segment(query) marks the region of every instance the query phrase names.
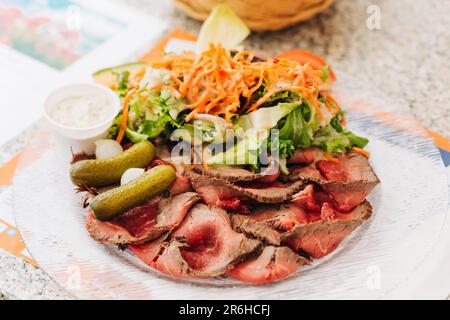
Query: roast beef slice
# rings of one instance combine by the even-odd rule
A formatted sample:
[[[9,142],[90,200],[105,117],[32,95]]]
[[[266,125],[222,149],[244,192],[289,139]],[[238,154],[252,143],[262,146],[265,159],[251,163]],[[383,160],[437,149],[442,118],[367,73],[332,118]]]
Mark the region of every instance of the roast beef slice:
[[[300,167],[294,168],[289,176],[289,181],[296,181],[300,180],[317,183],[331,196],[333,203],[339,211],[346,212],[352,211],[358,204],[362,203],[367,196],[380,181],[373,170],[368,161],[368,158],[354,151],[350,151],[344,155],[337,158],[339,163],[322,160],[317,161],[306,167]]]
[[[183,220],[188,211],[194,204],[200,200],[200,196],[196,193],[192,192],[188,192],[169,198],[163,198],[155,204],[153,200],[148,204],[137,207],[118,217],[110,221],[101,221],[95,218],[92,213],[88,213],[87,225],[87,229],[91,237],[96,240],[105,243],[125,244],[132,243],[143,243],[157,238],[164,233],[171,231],[179,225]]]
[[[228,274],[231,277],[244,282],[255,284],[260,284],[267,283],[283,279],[294,273],[302,266],[309,263],[307,259],[295,253],[289,247],[284,247],[266,246],[261,254],[256,258],[245,261],[235,266]]]
[[[219,206],[220,201],[233,198],[244,199],[251,199],[261,203],[279,203],[291,199],[293,194],[302,189],[304,185],[304,181],[298,181],[286,183],[286,184],[277,182],[275,183],[258,185],[257,187],[253,187],[252,184],[248,184],[244,185],[230,182],[226,180],[216,178],[212,178],[196,174],[191,172],[190,177],[194,190],[200,194],[207,205],[214,205]]]
[[[183,176],[177,173],[175,181],[172,184],[169,189],[169,191],[172,196],[176,196],[176,195],[192,191],[192,188],[191,183],[189,178],[185,176]]]
[[[244,168],[237,166],[210,166],[206,167],[202,165],[197,165],[192,168],[196,173],[209,177],[223,179],[231,182],[244,181],[252,181],[265,178],[276,175],[279,171],[275,164],[277,164],[272,160],[269,165],[265,169],[258,173],[253,172]]]
[[[179,278],[194,277],[214,277],[224,274],[232,268],[235,264],[240,262],[259,253],[262,248],[261,242],[248,238],[244,235],[236,232],[231,228],[229,217],[225,210],[216,207],[212,208],[202,204],[197,204],[190,212],[183,222],[171,235],[172,240],[168,246],[164,251],[156,260],[153,266],[162,272]]]
[[[320,211],[322,206],[324,202],[330,201],[329,196],[325,192],[316,190],[317,187],[313,184],[308,184],[304,189],[297,193],[293,195],[292,199],[290,202],[294,204],[299,207],[309,211],[316,211],[316,212]]]
[[[307,213],[302,209],[292,205],[284,205],[282,206],[266,206],[257,209],[248,215],[234,214],[231,217],[232,225],[235,230],[246,234],[254,238],[259,239],[269,244],[279,246],[281,243],[281,237],[283,233],[289,231],[297,224],[308,222],[309,217]]]
[[[248,200],[249,198],[244,195],[240,192],[230,187],[227,183],[222,180],[214,178],[211,178],[200,175],[194,173],[190,173],[189,177],[191,178],[192,185],[194,189],[197,193],[201,195],[203,201],[207,204],[212,206],[216,206],[221,208],[228,209],[226,204],[227,204],[231,201],[239,201],[239,202]]]
[[[167,238],[168,240],[169,233],[165,233],[158,238],[154,240],[141,244],[129,244],[128,246],[136,256],[140,259],[146,264],[152,266],[153,264],[166,247],[167,247],[168,243]]]
[[[372,215],[372,207],[368,201],[365,201],[349,213],[340,213],[335,211],[329,216],[322,214],[321,219],[314,222],[308,223],[298,224],[288,232],[284,233],[281,237],[281,242],[287,245],[296,251],[303,251],[313,258],[317,259],[327,255],[336,249],[339,244],[358,227]],[[329,207],[324,205],[326,207],[322,209],[322,213],[326,212],[330,212]]]
[[[156,157],[150,164],[147,168],[147,170],[160,165],[171,165],[176,171],[176,177],[169,189],[169,193],[173,196],[191,191],[192,191],[192,187],[189,178],[184,175],[186,167],[182,165],[171,162],[167,160],[163,160]]]
[[[276,246],[287,245],[297,252],[304,251],[313,258],[320,258],[330,253],[338,246],[341,241],[372,215],[372,207],[368,201],[365,201],[349,213],[339,213],[328,203],[323,204],[320,212],[313,212],[305,210],[295,205],[283,205],[279,208],[275,206],[263,208],[259,208],[254,214],[246,215],[232,215],[232,224],[236,231],[242,232],[253,238],[259,239],[268,244]]]
[[[297,149],[294,153],[288,160],[288,164],[304,164],[309,165],[324,159],[324,153],[321,149],[312,147],[313,148],[305,149]]]
[[[348,212],[352,211],[355,207],[363,202],[367,196],[379,182],[371,182],[363,183],[357,182],[345,183],[345,184],[334,182],[327,182],[325,183],[321,183],[322,188],[329,194],[331,198],[334,205],[342,212]]]

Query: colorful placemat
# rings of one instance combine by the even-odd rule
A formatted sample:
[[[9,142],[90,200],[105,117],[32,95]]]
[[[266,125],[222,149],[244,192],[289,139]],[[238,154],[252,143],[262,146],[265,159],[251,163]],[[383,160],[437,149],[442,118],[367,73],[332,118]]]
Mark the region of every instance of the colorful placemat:
[[[0,196],[0,248],[14,255],[35,266],[37,266],[36,262],[30,257],[25,245],[21,239],[19,231],[14,225],[11,198],[11,188],[14,174],[20,155],[20,154],[13,157],[0,168],[0,191],[3,191]],[[162,56],[167,47],[174,41],[180,41],[191,42],[195,41],[196,36],[181,29],[177,29],[167,35],[150,50],[138,59],[144,61],[148,61]],[[434,139],[436,145],[439,149],[445,166],[450,168],[450,139],[433,131],[429,131],[429,135]]]

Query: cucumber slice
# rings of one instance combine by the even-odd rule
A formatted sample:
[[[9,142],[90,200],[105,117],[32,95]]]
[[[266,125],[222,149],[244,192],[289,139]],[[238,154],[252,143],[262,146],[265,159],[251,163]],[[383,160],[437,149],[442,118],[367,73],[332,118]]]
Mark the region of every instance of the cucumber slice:
[[[116,85],[116,81],[117,77],[116,74],[125,71],[129,71],[131,78],[138,72],[142,70],[145,66],[145,62],[133,62],[135,63],[130,63],[110,68],[103,69],[96,72],[92,75],[95,81],[100,84],[104,85],[110,88],[114,88]]]

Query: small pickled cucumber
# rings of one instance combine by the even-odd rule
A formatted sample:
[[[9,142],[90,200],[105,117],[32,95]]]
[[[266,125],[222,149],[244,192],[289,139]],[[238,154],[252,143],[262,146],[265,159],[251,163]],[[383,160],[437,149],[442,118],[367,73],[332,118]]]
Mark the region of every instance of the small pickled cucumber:
[[[175,171],[171,165],[163,165],[152,168],[141,176],[124,185],[105,192],[95,197],[90,206],[90,209],[98,220],[109,220],[122,214],[135,207],[143,204],[162,192],[169,188],[175,179],[176,175]]]
[[[109,159],[95,160],[85,160],[74,163],[71,167],[70,172],[71,179],[74,184],[78,186],[95,187],[100,187],[112,184],[119,183],[124,172],[131,168],[145,168],[151,161],[154,157],[155,153],[155,148],[153,144],[147,140],[136,144],[120,155]]]

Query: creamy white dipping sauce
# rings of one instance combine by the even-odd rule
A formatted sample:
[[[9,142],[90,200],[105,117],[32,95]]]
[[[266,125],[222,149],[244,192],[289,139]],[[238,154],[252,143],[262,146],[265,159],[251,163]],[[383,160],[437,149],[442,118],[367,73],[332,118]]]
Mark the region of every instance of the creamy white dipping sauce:
[[[94,126],[103,122],[110,118],[114,111],[109,98],[104,94],[98,93],[96,94],[89,94],[67,97],[56,103],[54,105],[49,111],[49,116],[55,121],[65,126],[75,128],[86,128]]]

